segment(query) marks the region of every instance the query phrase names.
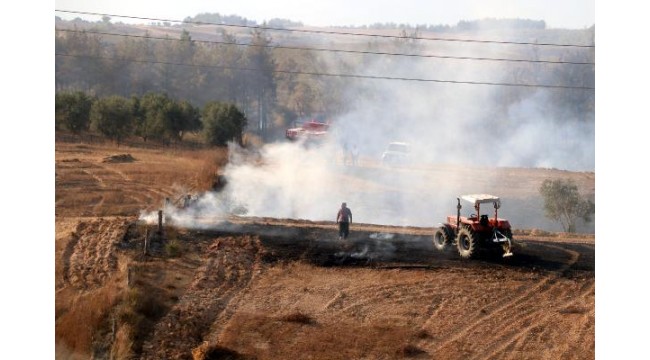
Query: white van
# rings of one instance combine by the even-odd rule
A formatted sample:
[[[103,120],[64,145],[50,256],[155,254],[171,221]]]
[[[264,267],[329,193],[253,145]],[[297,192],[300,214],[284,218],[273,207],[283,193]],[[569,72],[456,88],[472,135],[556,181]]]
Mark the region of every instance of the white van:
[[[383,152],[381,160],[383,165],[401,165],[406,164],[410,162],[410,155],[411,149],[410,144],[403,142],[390,142],[384,152]]]

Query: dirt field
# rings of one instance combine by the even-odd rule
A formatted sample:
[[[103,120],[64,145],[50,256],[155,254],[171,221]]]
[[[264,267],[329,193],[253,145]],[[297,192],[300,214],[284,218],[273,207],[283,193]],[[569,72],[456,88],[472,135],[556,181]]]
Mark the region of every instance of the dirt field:
[[[113,358],[170,359],[394,359],[399,358],[488,359],[594,359],[595,342],[595,241],[593,235],[569,235],[515,228],[515,256],[506,260],[488,257],[462,262],[456,253],[436,253],[431,242],[432,228],[394,227],[353,223],[348,241],[337,241],[335,223],[231,216],[213,220],[210,229],[196,230],[165,227],[160,235],[157,226],[138,221],[139,211],[158,207],[164,198],[203,188],[217,155],[209,152],[129,148],[58,142],[56,146],[56,356],[61,359]],[[507,169],[509,181],[541,179],[543,170]],[[133,159],[109,156],[128,153]],[[149,253],[144,254],[145,239]]]

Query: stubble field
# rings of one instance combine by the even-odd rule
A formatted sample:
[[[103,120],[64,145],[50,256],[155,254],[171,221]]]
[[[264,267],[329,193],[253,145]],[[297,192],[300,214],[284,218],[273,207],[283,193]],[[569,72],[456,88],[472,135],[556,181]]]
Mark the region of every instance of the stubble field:
[[[515,227],[516,253],[508,260],[488,258],[462,262],[454,252],[436,253],[431,242],[432,228],[353,224],[348,241],[337,241],[334,222],[230,216],[213,220],[220,225],[200,230],[165,226],[159,235],[157,226],[138,221],[139,211],[157,209],[166,197],[175,198],[185,193],[205,190],[226,154],[217,151],[132,148],[107,145],[56,142],[56,271],[56,352],[59,359],[115,358],[168,359],[385,359],[408,358],[479,359],[594,359],[595,335],[595,240],[593,235],[569,235]],[[506,169],[508,181],[515,184],[554,176],[554,170]],[[133,161],[110,162],[109,155],[129,153]],[[593,188],[593,176],[573,175]]]

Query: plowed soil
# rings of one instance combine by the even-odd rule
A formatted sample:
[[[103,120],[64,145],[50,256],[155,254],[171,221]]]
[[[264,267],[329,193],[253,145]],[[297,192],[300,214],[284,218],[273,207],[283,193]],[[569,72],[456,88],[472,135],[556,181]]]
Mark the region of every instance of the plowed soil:
[[[595,241],[593,235],[570,235],[515,228],[515,256],[505,259],[487,255],[472,261],[462,261],[454,251],[437,252],[431,244],[432,228],[396,227],[353,223],[349,240],[338,241],[334,223],[232,216],[215,220],[209,231],[164,227],[138,222],[138,212],[176,194],[176,188],[197,183],[191,176],[202,166],[196,158],[173,159],[166,151],[120,147],[119,152],[131,154],[135,160],[127,163],[105,163],[101,160],[119,151],[98,145],[56,144],[56,358],[226,359],[397,359],[401,358],[446,359],[594,359],[595,338]],[[150,175],[169,181],[145,181],[147,169],[160,169],[152,165],[175,161],[164,169],[179,176]],[[526,177],[526,170],[509,170],[510,176]]]

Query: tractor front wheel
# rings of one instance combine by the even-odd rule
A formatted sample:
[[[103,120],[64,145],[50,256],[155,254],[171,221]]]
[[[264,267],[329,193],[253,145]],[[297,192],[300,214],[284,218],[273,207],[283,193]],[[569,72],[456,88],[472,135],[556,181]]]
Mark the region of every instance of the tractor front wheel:
[[[433,244],[436,249],[440,251],[444,251],[449,243],[449,240],[447,236],[447,233],[444,228],[438,228],[434,234],[433,237]]]
[[[458,232],[457,237],[457,246],[459,253],[460,257],[464,259],[468,259],[472,257],[476,250],[477,244],[477,240],[475,236],[469,229],[465,228],[461,228]]]

